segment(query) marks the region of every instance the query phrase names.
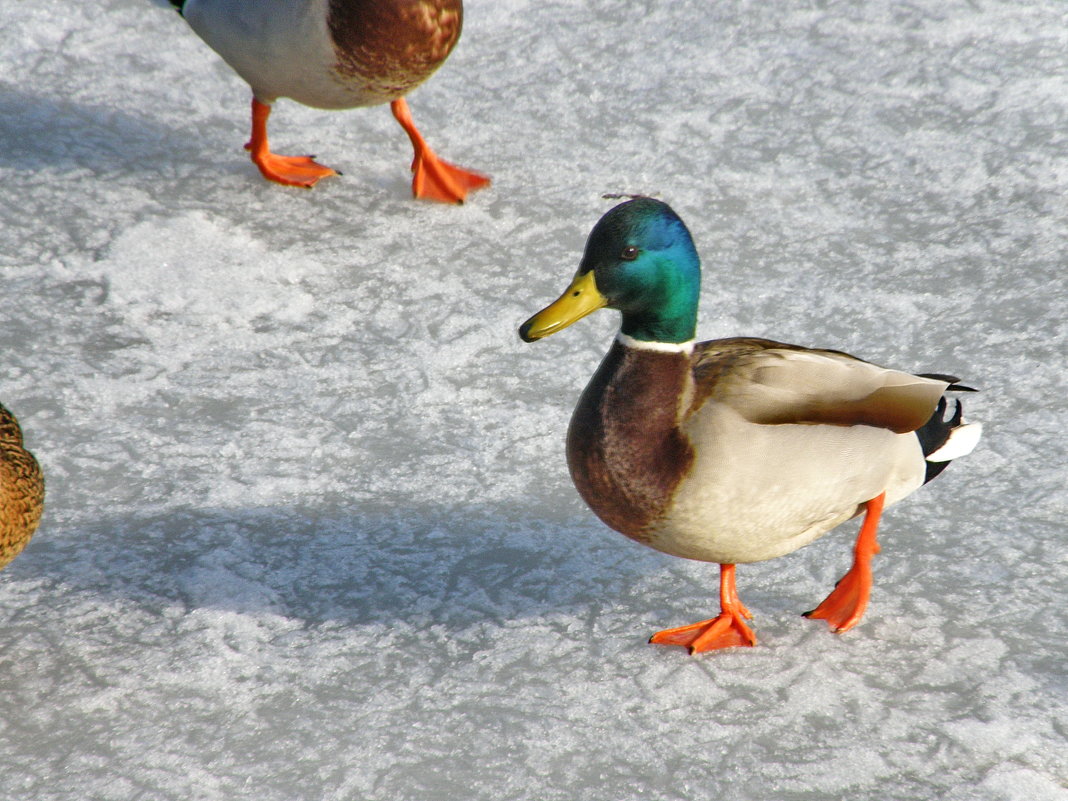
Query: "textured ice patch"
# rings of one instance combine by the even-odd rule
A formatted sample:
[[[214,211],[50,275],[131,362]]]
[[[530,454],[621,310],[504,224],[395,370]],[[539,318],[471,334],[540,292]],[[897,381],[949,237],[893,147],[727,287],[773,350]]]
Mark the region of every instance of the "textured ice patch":
[[[244,230],[202,212],[192,211],[169,218],[148,220],[129,227],[117,236],[100,266],[110,284],[112,301],[131,319],[152,328],[166,328],[169,324],[190,328],[214,327],[203,336],[221,336],[228,330],[243,335],[265,320],[299,325],[316,305],[313,295],[301,285],[301,279],[319,269],[313,260],[295,252],[276,252]]]
[[[0,797],[35,801],[459,799],[466,801],[826,801],[1058,801],[1068,794],[1064,527],[1066,478],[1064,199],[1068,194],[1068,68],[1063,0],[882,3],[673,0],[467,0],[464,37],[446,65],[409,99],[421,129],[441,156],[492,173],[495,185],[458,209],[408,199],[409,145],[385,108],[328,113],[282,102],[271,135],[281,150],[318,153],[347,174],[306,193],[264,183],[240,146],[248,135],[248,88],[192,33],[166,0],[5,3],[0,75],[0,400],[16,409],[49,478],[49,504],[40,533],[0,579]],[[611,191],[656,192],[685,216],[706,266],[699,336],[755,335],[846,350],[890,367],[958,374],[983,391],[967,398],[967,415],[987,424],[976,450],[885,517],[867,617],[843,637],[802,618],[848,567],[850,526],[787,558],[746,567],[739,579],[761,646],[697,657],[644,644],[650,632],[715,612],[715,567],[667,558],[609,531],[580,503],[567,475],[563,439],[575,400],[614,336],[619,320],[605,312],[537,346],[520,343],[515,327],[562,290]]]

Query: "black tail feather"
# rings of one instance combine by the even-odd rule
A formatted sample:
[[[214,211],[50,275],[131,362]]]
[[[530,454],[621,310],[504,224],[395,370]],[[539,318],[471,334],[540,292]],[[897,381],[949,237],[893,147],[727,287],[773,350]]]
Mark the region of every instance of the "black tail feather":
[[[936,380],[943,381],[951,385],[946,388],[946,391],[957,391],[974,392],[978,391],[977,389],[959,384],[960,379],[952,375],[933,373],[920,373],[919,376]]]
[[[947,407],[947,401],[944,396],[939,401],[935,411],[927,422],[915,432],[920,442],[924,456],[931,454],[943,446],[950,437],[953,430],[962,424],[963,407],[960,401],[955,399],[955,409],[951,417],[945,418]],[[934,462],[927,461],[925,483],[929,482],[943,471],[949,463],[948,461]]]

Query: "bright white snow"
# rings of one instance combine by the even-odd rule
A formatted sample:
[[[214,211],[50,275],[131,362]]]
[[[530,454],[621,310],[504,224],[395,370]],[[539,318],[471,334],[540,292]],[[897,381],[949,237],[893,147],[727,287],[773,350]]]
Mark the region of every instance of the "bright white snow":
[[[311,152],[346,174],[307,192],[264,183],[244,154],[249,91],[162,0],[0,0],[0,399],[18,415],[49,480],[46,519],[32,544],[0,577],[0,798],[21,799],[318,801],[322,799],[568,800],[1068,799],[1068,476],[1066,219],[1068,184],[1068,30],[1062,1],[792,2],[788,0],[468,0],[464,39],[442,71],[409,98],[417,123],[443,157],[492,174],[495,184],[458,208],[408,199],[409,143],[385,108],[329,113],[280,102],[271,137],[280,152]],[[976,451],[885,517],[873,602],[861,626],[841,637],[803,618],[847,567],[855,525],[781,560],[739,568],[739,592],[756,617],[759,648],[699,656],[644,644],[650,633],[715,611],[717,568],[647,551],[602,526],[575,496],[563,460],[563,436],[572,406],[616,329],[607,312],[535,346],[520,343],[515,327],[565,287],[608,192],[658,192],[692,227],[705,262],[701,336],[758,335],[842,349],[897,368],[954,373],[985,391],[963,399],[986,433]]]

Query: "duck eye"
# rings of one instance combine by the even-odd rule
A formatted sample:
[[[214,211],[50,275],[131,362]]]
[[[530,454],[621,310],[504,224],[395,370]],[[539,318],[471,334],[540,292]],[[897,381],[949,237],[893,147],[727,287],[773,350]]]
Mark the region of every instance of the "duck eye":
[[[639,254],[639,250],[635,245],[627,245],[620,254],[622,259],[629,261],[635,260]]]

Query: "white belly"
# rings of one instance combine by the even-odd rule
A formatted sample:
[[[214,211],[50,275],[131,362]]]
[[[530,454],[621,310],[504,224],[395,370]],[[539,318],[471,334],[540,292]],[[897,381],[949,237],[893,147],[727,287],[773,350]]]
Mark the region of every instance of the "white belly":
[[[651,533],[650,545],[675,556],[721,563],[743,563],[769,559],[797,550],[862,511],[861,505],[885,491],[888,506],[922,486],[925,471],[922,450],[916,436],[867,426],[794,425],[755,425],[744,421],[731,410],[724,410],[701,418],[687,433],[691,440],[702,443],[690,476],[677,491],[662,522]]]
[[[188,0],[182,13],[194,31],[210,46],[250,85],[255,96],[262,102],[270,104],[280,97],[287,97],[309,106],[330,109],[350,108],[387,102],[394,98],[337,73],[337,60],[327,24],[327,0]]]

